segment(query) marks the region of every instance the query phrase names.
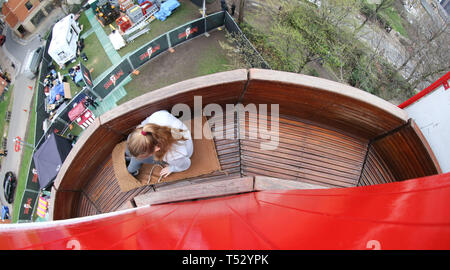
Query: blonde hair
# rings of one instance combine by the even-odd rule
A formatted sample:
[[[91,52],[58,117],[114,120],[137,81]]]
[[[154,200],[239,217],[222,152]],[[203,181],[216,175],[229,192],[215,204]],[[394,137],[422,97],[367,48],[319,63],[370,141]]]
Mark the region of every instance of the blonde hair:
[[[128,138],[127,143],[130,154],[136,157],[143,155],[148,155],[153,154],[155,160],[161,160],[164,156],[170,149],[173,144],[179,141],[183,140],[187,140],[182,135],[183,129],[178,129],[172,128],[165,126],[160,126],[156,124],[147,124],[142,127],[138,127],[132,132]],[[159,147],[161,149],[155,152],[155,147]]]

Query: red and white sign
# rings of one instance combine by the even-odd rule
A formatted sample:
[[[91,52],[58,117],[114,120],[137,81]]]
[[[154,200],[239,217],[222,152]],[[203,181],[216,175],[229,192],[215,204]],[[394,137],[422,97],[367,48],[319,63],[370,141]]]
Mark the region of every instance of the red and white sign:
[[[153,47],[149,47],[146,52],[139,56],[139,57],[141,61],[147,58],[150,58],[153,54],[154,53],[160,49],[160,45],[157,45]]]
[[[112,85],[116,86],[116,81],[124,75],[124,74],[123,70],[118,71],[116,74],[112,74],[110,77],[110,80],[108,81],[104,84],[104,88],[107,89]]]
[[[182,39],[184,38],[188,39],[190,35],[195,33],[198,32],[198,28],[197,26],[193,28],[190,27],[186,28],[186,30],[178,35],[178,39]]]

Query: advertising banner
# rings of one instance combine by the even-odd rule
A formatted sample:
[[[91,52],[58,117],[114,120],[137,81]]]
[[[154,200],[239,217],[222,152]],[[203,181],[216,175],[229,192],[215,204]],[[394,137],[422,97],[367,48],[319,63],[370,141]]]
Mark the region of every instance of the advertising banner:
[[[50,132],[57,133],[55,134],[62,135],[64,130],[66,126],[66,124],[58,119],[56,119],[51,125],[48,131],[47,130],[47,134],[50,134]]]
[[[228,13],[225,14],[224,23],[226,28],[229,32],[234,33],[238,32],[242,34],[242,33],[239,27],[233,19]]]
[[[27,190],[33,190],[37,192],[40,190],[40,187],[38,179],[37,170],[36,172],[35,167],[33,159],[31,159],[31,163],[30,168],[28,175],[28,179],[26,187]]]
[[[173,47],[185,41],[196,37],[200,35],[205,33],[205,23],[204,18],[197,20],[182,26],[176,29],[171,31],[168,35],[171,43],[172,48]]]
[[[22,200],[20,204],[19,220],[30,220],[32,219],[33,209],[35,208],[37,200],[39,194],[34,191],[26,190],[24,191]]]
[[[36,151],[47,138],[51,133],[55,133],[59,135],[62,135],[65,128],[65,122],[64,124],[61,120],[60,121],[61,117],[58,117],[50,126],[46,131],[35,144]]]
[[[93,88],[93,92],[94,92],[103,99],[105,97],[117,86],[132,72],[132,68],[130,64],[126,58],[124,61],[123,61],[99,83]]]
[[[136,69],[151,59],[155,57],[161,53],[167,50],[169,46],[168,44],[167,35],[164,35],[160,37],[143,46],[142,48],[137,51],[132,55],[129,58],[132,64]]]

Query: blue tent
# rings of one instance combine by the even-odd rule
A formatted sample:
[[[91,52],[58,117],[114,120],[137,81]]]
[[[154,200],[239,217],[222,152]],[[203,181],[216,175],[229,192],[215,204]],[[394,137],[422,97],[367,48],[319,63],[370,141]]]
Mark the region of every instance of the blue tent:
[[[170,16],[173,10],[180,6],[180,3],[176,0],[169,0],[161,4],[160,9],[157,13],[154,14],[155,18],[156,18],[161,21],[163,21],[169,16]]]

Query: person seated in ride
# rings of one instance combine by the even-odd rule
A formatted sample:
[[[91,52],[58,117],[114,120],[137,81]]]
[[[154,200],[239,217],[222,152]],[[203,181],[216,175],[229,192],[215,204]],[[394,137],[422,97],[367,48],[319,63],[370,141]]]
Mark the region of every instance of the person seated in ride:
[[[135,176],[139,175],[139,170],[143,164],[159,164],[164,167],[161,171],[160,175],[166,177],[172,173],[184,171],[190,167],[191,163],[190,159],[193,153],[193,143],[190,131],[181,121],[165,110],[161,110],[154,113],[144,120],[127,138],[127,147],[125,157],[129,163],[127,167],[129,173]]]

